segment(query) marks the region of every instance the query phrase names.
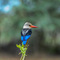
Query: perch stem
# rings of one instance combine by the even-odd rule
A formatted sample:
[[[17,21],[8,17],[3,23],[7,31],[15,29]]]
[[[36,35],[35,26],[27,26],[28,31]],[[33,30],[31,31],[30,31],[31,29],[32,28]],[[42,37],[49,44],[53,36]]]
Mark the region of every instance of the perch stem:
[[[22,55],[20,60],[24,60],[25,58],[25,54],[24,56]]]

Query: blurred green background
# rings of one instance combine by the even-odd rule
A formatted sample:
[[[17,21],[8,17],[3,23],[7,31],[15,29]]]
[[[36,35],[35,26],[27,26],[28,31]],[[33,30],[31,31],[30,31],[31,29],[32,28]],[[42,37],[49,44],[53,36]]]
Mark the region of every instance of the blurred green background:
[[[18,60],[17,59],[19,60],[19,55],[18,57],[19,50],[16,46],[16,44],[22,43],[21,42],[21,38],[20,40],[21,35],[21,33],[20,35],[23,26],[25,22],[29,22],[33,24],[34,25],[38,26],[38,28],[36,29],[32,29],[33,31],[32,35],[29,40],[29,47],[27,53],[28,56],[27,56],[26,60],[41,60],[39,59],[44,60],[46,58],[48,60],[50,59],[55,60],[54,58],[55,58],[58,60],[60,60],[59,56],[58,58],[57,57],[58,56],[60,55],[60,0],[0,0],[0,57],[1,55],[0,59],[1,58],[0,60],[4,60],[3,57],[7,59],[6,60],[16,60],[14,59]],[[53,57],[53,58],[50,57],[54,56]],[[55,55],[56,57],[54,57]]]

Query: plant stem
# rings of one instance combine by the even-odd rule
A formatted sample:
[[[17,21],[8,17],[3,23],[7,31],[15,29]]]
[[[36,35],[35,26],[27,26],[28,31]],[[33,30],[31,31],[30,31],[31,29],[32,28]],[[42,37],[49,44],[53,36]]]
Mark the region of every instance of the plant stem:
[[[25,54],[24,56],[22,55],[20,60],[24,60],[25,58]]]
[[[24,60],[26,55],[26,50],[27,52],[28,45],[23,46],[25,45],[21,44],[23,45],[18,44],[20,45],[16,44],[16,45],[20,50],[22,52],[18,53],[23,55],[21,56],[20,60]]]

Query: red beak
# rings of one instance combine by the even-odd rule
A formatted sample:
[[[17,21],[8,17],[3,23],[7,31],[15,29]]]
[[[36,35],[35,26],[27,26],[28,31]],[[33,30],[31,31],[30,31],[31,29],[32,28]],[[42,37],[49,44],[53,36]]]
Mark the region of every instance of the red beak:
[[[34,28],[39,28],[36,26],[32,25],[29,27]]]

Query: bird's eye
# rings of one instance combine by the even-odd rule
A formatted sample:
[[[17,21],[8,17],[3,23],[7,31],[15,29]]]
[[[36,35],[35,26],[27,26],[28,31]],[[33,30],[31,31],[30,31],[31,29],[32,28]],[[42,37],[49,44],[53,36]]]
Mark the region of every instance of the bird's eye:
[[[30,24],[29,26],[31,26]]]

